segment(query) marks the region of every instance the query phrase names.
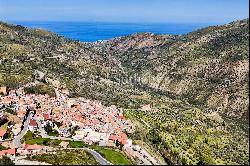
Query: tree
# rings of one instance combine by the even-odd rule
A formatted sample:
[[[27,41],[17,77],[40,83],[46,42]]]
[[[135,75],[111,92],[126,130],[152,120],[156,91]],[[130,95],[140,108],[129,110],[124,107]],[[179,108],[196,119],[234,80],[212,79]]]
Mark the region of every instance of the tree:
[[[157,128],[152,128],[154,129],[151,129],[147,135],[148,140],[154,144],[158,144],[161,143],[161,139],[159,135],[159,131],[158,133]]]
[[[47,123],[44,128],[47,133],[48,133],[52,132],[53,128],[52,130],[52,126],[49,125],[51,124]]]
[[[121,151],[124,145],[120,142],[117,140],[116,139],[115,143],[118,148],[119,146],[119,148]]]
[[[24,136],[25,141],[26,140],[30,140],[33,139],[35,135],[30,131],[28,131]]]
[[[0,158],[0,165],[15,165],[13,161],[8,157],[6,156],[2,156],[2,158]]]
[[[46,138],[43,142],[43,145],[48,146],[49,146],[49,142]]]

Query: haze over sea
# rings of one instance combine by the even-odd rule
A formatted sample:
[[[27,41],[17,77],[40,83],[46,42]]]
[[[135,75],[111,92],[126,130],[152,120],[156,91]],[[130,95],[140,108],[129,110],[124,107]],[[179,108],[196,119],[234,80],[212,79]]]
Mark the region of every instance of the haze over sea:
[[[100,40],[108,40],[117,37],[125,36],[136,33],[143,32],[151,32],[157,34],[167,34],[178,35],[185,34],[198,29],[212,25],[203,23],[202,24],[196,23],[120,23],[98,22],[37,22],[17,21],[11,23],[15,24],[33,28],[39,28],[48,30],[56,33],[62,36],[76,40],[84,42],[94,42]]]

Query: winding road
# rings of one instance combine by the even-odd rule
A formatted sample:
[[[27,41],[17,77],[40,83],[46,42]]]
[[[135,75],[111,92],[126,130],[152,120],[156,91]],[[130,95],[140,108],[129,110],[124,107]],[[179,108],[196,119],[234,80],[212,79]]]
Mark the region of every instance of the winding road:
[[[22,146],[21,141],[22,137],[27,133],[29,124],[31,118],[31,114],[33,113],[29,113],[29,114],[25,122],[24,121],[23,130],[13,139],[12,143],[16,148],[20,148]]]

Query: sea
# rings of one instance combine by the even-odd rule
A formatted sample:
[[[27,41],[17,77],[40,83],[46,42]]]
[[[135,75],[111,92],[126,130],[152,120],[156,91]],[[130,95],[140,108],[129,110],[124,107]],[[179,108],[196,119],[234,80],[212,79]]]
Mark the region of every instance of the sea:
[[[13,24],[20,25],[32,28],[36,28],[45,29],[56,33],[60,35],[74,40],[78,40],[84,42],[93,42],[101,40],[108,40],[116,37],[127,36],[135,33],[144,32],[150,32],[156,34],[161,34],[180,35],[184,34],[209,26],[209,24],[203,23],[122,23],[100,22],[40,22],[34,21],[36,22],[26,21],[14,21]]]

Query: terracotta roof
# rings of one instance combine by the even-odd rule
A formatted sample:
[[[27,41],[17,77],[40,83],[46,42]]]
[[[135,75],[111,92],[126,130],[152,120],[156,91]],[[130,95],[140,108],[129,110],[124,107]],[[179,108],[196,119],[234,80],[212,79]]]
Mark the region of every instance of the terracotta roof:
[[[114,135],[110,135],[109,138],[109,140],[117,140],[118,138],[118,137]]]
[[[126,144],[128,144],[127,140],[123,140],[125,139],[121,140],[121,143],[125,145]]]
[[[24,147],[25,150],[41,150],[42,148],[42,146],[40,145],[35,144],[33,145],[26,144]]]
[[[13,149],[9,149],[0,151],[0,156],[6,155],[10,154],[8,155],[15,155],[16,153],[16,149],[15,148]]]
[[[6,132],[7,131],[1,128],[0,129],[0,137],[4,136]]]
[[[45,120],[46,120],[50,119],[49,114],[43,114],[44,121]]]
[[[32,126],[37,126],[36,120],[31,119],[29,125]]]
[[[123,116],[117,116],[117,119],[121,119],[126,120],[128,119]]]
[[[26,113],[26,111],[19,111],[17,114],[18,117],[24,117]]]

